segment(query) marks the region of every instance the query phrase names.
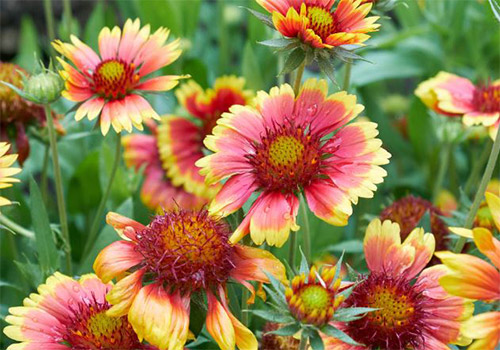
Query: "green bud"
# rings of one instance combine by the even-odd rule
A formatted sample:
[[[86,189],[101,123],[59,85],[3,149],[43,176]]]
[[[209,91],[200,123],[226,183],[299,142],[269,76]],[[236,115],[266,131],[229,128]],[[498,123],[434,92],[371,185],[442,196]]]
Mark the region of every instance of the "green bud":
[[[49,70],[46,70],[41,73],[29,77],[26,81],[24,87],[24,92],[29,96],[28,99],[36,103],[45,104],[54,102],[61,96],[61,92],[64,90],[64,82],[60,76],[54,72]]]

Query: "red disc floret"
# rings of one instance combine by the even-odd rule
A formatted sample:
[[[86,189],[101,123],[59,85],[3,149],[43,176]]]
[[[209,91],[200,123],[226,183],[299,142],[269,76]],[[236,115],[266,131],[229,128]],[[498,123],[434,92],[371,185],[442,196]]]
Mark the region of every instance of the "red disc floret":
[[[116,59],[110,59],[101,62],[96,68],[92,76],[94,92],[109,99],[119,99],[124,97],[132,91],[134,86],[139,80],[139,75],[135,73],[135,65],[132,63],[129,64],[122,60]]]
[[[153,280],[165,282],[165,286],[187,292],[215,287],[227,281],[230,271],[234,268],[233,257],[233,247],[228,241],[231,231],[227,223],[222,220],[217,220],[208,214],[208,210],[192,211],[180,210],[156,216],[148,227],[137,234],[138,240],[137,250],[144,256],[144,263]]]
[[[494,85],[488,84],[486,85],[477,87],[474,92],[473,99],[473,103],[477,110],[486,113],[491,113],[500,112],[500,84]]]

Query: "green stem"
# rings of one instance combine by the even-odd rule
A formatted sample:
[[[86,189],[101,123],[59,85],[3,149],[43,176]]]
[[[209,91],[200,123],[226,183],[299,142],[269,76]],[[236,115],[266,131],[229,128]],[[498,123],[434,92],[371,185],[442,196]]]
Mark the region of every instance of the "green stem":
[[[307,207],[307,203],[304,196],[305,195],[301,195],[300,201],[301,217],[301,223],[303,242],[303,251],[307,261],[310,263],[311,261],[311,252],[310,229],[308,217]]]
[[[299,67],[296,72],[296,75],[294,85],[294,90],[295,96],[297,96],[299,92],[303,74],[305,67],[305,59],[302,64]]]
[[[121,135],[119,132],[116,140],[116,144],[114,160],[109,180],[103,196],[101,200],[94,218],[83,252],[82,259],[86,258],[96,238],[99,229],[102,216],[107,201],[109,197],[114,179],[120,162],[121,152]]]
[[[52,5],[52,1],[50,0],[44,0],[44,7],[45,17],[47,28],[47,32],[48,38],[50,43],[55,39],[55,23],[53,13]],[[55,53],[51,45],[49,44],[49,49],[51,53],[51,55]]]
[[[345,65],[345,72],[343,84],[342,89],[344,91],[348,91],[350,84],[351,73],[352,67],[352,62],[350,59]]]
[[[21,226],[14,222],[4,215],[0,214],[0,224],[2,224],[16,233],[28,238],[33,239],[35,234],[31,231]]]
[[[50,149],[48,145],[45,145],[45,149],[44,153],[42,170],[41,177],[41,191],[43,200],[45,204],[46,205],[47,205],[48,199],[48,167],[49,161]]]
[[[247,311],[249,308],[248,299],[250,295],[248,290],[246,287],[242,286],[241,307],[241,321],[247,328],[249,324],[249,312]],[[249,236],[248,235],[244,237],[242,241],[243,245],[249,245],[251,241]],[[242,216],[240,221],[239,219],[238,225],[239,227],[239,225],[243,219],[243,217]]]
[[[492,146],[494,144],[488,141],[486,147],[483,148],[483,150],[478,159],[475,159],[473,167],[470,175],[466,182],[464,189],[465,194],[470,195],[473,189],[474,184],[477,183],[478,179],[491,152]]]
[[[472,228],[474,220],[484,195],[485,191],[490,180],[498,158],[500,151],[500,129],[497,133],[483,176],[475,196],[474,200],[467,217],[465,223],[464,227],[468,229]],[[456,244],[454,248],[454,252],[457,253],[461,252],[464,246],[466,241],[466,237],[460,237]]]
[[[302,331],[299,346],[299,350],[306,350],[307,348],[308,338],[304,335],[304,331]]]
[[[217,0],[217,6],[218,30],[219,64],[218,70],[220,75],[226,73],[229,69],[229,64],[230,50],[228,37],[228,33],[227,26],[224,19],[225,0]]]
[[[442,148],[442,151],[440,155],[438,173],[434,184],[432,196],[434,203],[441,190],[448,167],[452,147],[450,143],[445,143]]]
[[[66,272],[71,275],[72,271],[71,254],[71,249],[68,226],[66,209],[64,197],[63,186],[58,154],[57,145],[56,133],[49,104],[44,105],[49,134],[50,148],[51,148],[54,174],[58,209],[61,228],[62,236],[65,245],[64,249],[66,257]]]
[[[290,265],[291,268],[295,270],[295,259],[296,243],[297,233],[295,232],[291,232],[291,236],[289,240],[289,246],[288,261]]]
[[[64,17],[66,21],[68,35],[70,35],[72,30],[71,23],[72,25],[72,21],[71,0],[63,0],[63,9]]]
[[[278,55],[277,58],[277,77],[278,75],[277,82],[279,86],[285,82],[285,74],[279,74],[282,72],[284,65],[284,59],[283,55]]]

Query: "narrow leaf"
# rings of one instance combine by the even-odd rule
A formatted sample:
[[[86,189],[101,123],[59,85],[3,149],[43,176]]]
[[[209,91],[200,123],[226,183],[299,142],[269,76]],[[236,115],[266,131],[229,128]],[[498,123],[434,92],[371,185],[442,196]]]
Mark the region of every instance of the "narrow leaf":
[[[329,57],[327,58],[320,56],[317,60],[319,68],[331,81],[334,85],[338,86],[335,75],[335,68],[333,63],[333,59]]]
[[[43,274],[46,277],[55,271],[59,268],[59,255],[55,243],[46,209],[38,186],[32,176],[30,179],[30,192],[31,216],[34,230],[39,262]]]
[[[249,312],[251,312],[256,315],[266,320],[277,323],[289,323],[294,321],[293,317],[289,315],[282,314],[278,312],[274,311],[266,310],[249,310]]]
[[[300,327],[298,324],[294,323],[295,324],[288,325],[279,329],[274,331],[268,332],[268,334],[273,334],[281,336],[292,336],[297,333],[300,329]]]
[[[299,249],[301,255],[301,259],[299,271],[300,274],[304,274],[307,276],[309,272],[309,266],[306,258],[300,246]]]
[[[262,13],[251,9],[246,7],[241,7],[247,10],[258,19],[270,28],[275,29],[274,25],[270,16],[266,15]]]
[[[300,48],[295,48],[289,55],[286,60],[284,64],[283,70],[280,73],[280,75],[292,72],[293,71],[302,64],[305,58],[305,52]]]
[[[329,336],[333,337],[342,341],[348,344],[355,345],[361,345],[361,344],[352,339],[349,335],[331,325],[328,324],[321,329],[322,332]]]
[[[325,348],[322,338],[316,330],[313,330],[309,338],[310,345],[312,349],[313,350],[324,350]]]
[[[425,232],[432,232],[431,225],[431,218],[429,210],[427,210],[421,218],[416,227],[421,227],[423,228]]]
[[[346,253],[362,253],[363,251],[363,242],[359,240],[347,240],[349,241],[344,241],[340,243],[333,245],[327,247],[326,250],[333,252],[340,252],[344,251]]]
[[[289,39],[283,38],[274,38],[276,39],[271,39],[258,42],[259,44],[270,47],[279,48],[285,47],[290,44],[291,44],[291,41]]]

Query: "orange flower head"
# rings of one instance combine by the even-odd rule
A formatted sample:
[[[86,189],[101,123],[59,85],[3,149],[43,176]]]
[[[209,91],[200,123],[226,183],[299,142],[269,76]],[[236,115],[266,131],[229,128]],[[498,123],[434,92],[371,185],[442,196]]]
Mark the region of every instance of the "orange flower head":
[[[448,240],[448,230],[445,224],[439,217],[445,214],[430,202],[421,198],[410,195],[396,201],[382,211],[380,215],[380,221],[390,220],[399,224],[401,231],[401,238],[404,239],[416,228],[420,221],[427,211],[430,213],[431,229],[436,241],[436,249],[446,249]],[[435,258],[433,262],[438,262]]]
[[[138,237],[137,251],[143,255],[147,271],[155,275],[155,279],[163,282],[167,285],[188,291],[195,291],[201,288],[211,288],[227,281],[230,270],[234,269],[233,254],[234,246],[228,242],[231,231],[228,224],[223,221],[218,221],[211,217],[206,210],[196,211],[188,211],[180,210],[156,216],[149,226],[137,233]]]
[[[330,49],[337,46],[352,44],[361,44],[370,37],[367,33],[376,31],[380,25],[375,23],[379,16],[366,17],[372,8],[372,3],[364,3],[360,0],[340,0],[334,9],[335,0],[256,0],[259,4],[271,13],[275,28],[284,36],[290,38],[296,38],[314,48],[325,48]]]
[[[319,327],[326,325],[332,318],[335,311],[344,299],[343,295],[337,295],[341,282],[340,278],[334,280],[336,268],[332,267],[323,268],[319,274],[314,266],[312,266],[307,277],[304,273],[293,278],[291,286],[286,288],[285,295],[290,311],[295,318],[303,323],[315,325]]]
[[[98,117],[102,134],[106,135],[111,126],[118,133],[124,130],[131,132],[133,126],[140,130],[143,128],[142,123],[151,118],[160,119],[143,94],[149,92],[167,91],[175,87],[180,79],[188,77],[171,75],[151,77],[152,73],[173,62],[180,56],[179,39],[165,45],[170,30],[161,27],[152,34],[149,24],[141,28],[139,19],[134,20],[128,19],[121,30],[117,25],[112,29],[105,27],[100,31],[98,40],[99,54],[71,34],[71,43],[66,43],[56,40],[52,43],[55,50],[67,58],[72,64],[58,58],[63,69],[59,72],[65,81],[65,89],[61,94],[68,100],[81,103],[74,116],[77,121],[87,117],[90,121]]]
[[[294,338],[293,336],[279,336],[268,332],[271,332],[283,327],[283,325],[276,323],[270,322],[266,322],[263,328],[263,332],[260,349],[265,350],[299,350],[299,340]]]
[[[491,209],[486,200],[484,200],[480,205],[474,221],[474,227],[482,227],[487,229],[491,231],[495,231],[495,218],[493,213]],[[492,179],[488,184],[485,192],[490,193],[496,196],[500,196],[500,181],[497,179]],[[500,228],[498,230],[500,233]]]

